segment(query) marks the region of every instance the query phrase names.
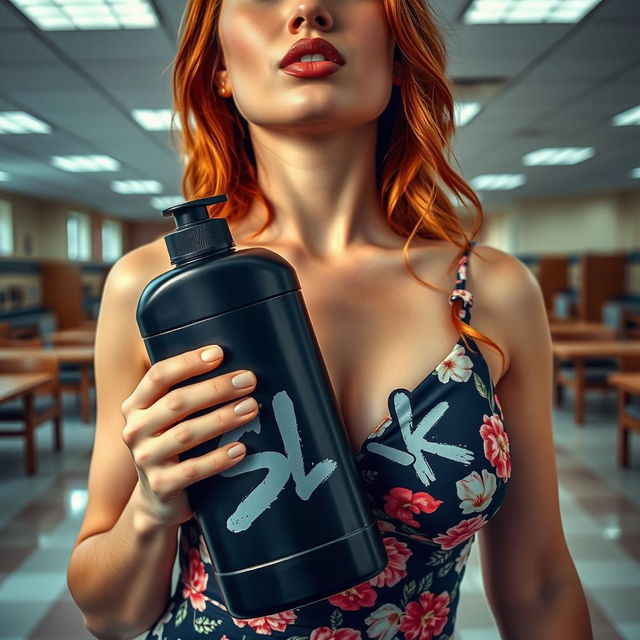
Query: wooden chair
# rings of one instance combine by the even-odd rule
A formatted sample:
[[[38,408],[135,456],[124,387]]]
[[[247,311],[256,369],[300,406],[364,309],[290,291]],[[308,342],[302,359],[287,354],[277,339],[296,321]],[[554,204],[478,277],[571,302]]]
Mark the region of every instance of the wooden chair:
[[[7,322],[0,322],[0,339],[6,339],[10,338],[11,332],[11,325]]]
[[[0,422],[19,422],[24,424],[24,428],[20,430],[0,430],[0,436],[21,436],[25,438],[25,458],[27,474],[31,475],[36,473],[36,463],[34,433],[35,428],[49,421],[53,421],[55,450],[59,452],[62,448],[62,410],[61,397],[58,376],[58,367],[56,359],[28,358],[19,359],[0,359],[0,373],[49,373],[52,377],[52,381],[36,391],[32,408],[28,408],[23,401],[11,401],[0,405]],[[31,415],[28,415],[30,409]]]
[[[41,338],[24,338],[20,339],[16,338],[0,338],[0,348],[19,348],[40,347],[44,346]]]
[[[82,394],[86,392],[83,389],[80,370],[77,365],[70,363],[61,363],[58,367],[58,384],[61,393],[71,393],[75,394],[76,400],[76,406],[80,407]],[[22,339],[0,339],[0,348],[10,348],[43,347],[43,340],[40,338],[24,338]],[[90,369],[89,382],[89,388],[96,386],[93,371]],[[59,346],[75,346],[79,343],[71,343],[66,345],[56,345]]]
[[[640,433],[640,370],[614,373],[609,375],[608,380],[609,384],[618,390],[617,411],[618,424],[617,429],[617,459],[619,467],[627,467],[629,463],[630,448],[628,443],[631,432]]]

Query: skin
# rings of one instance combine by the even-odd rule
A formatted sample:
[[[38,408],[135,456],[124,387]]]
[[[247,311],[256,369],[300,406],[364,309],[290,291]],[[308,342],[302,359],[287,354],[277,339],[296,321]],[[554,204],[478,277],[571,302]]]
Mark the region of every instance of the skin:
[[[277,222],[262,242],[277,242],[303,248],[311,256],[323,262],[345,263],[356,250],[399,245],[399,238],[389,228],[380,205],[375,182],[375,149],[378,117],[389,103],[394,76],[393,52],[395,43],[380,0],[360,0],[341,3],[339,8],[335,2],[252,2],[244,0],[230,0],[223,3],[220,17],[219,34],[223,58],[221,70],[214,75],[218,89],[225,83],[227,90],[226,99],[232,99],[248,124],[258,168],[259,184],[272,203],[276,203]],[[339,71],[323,78],[303,79],[291,76],[279,69],[280,61],[292,44],[300,38],[318,36],[328,39],[340,52],[346,61]],[[260,220],[263,212],[252,208],[252,219]]]
[[[232,99],[248,123],[257,161],[259,183],[276,208],[276,223],[252,243],[245,238],[260,225],[264,214],[256,204],[246,220],[230,227],[239,250],[261,245],[279,253],[294,266],[354,452],[387,413],[387,395],[397,387],[411,389],[448,354],[458,338],[449,318],[448,292],[455,287],[455,271],[447,270],[458,247],[417,238],[412,243],[412,267],[424,280],[441,287],[440,291],[422,286],[408,276],[401,257],[404,241],[388,228],[377,197],[374,165],[377,118],[387,105],[394,80],[393,40],[380,0],[283,0],[277,1],[225,0],[218,33],[224,57],[214,80],[222,99]],[[229,374],[166,393],[171,385],[218,365],[201,362],[198,349],[150,366],[135,320],[136,303],[146,283],[171,268],[163,238],[126,253],[110,270],[104,289],[96,337],[97,432],[89,478],[89,502],[69,565],[69,586],[90,630],[99,638],[129,638],[145,630],[162,614],[169,592],[178,525],[192,516],[183,487],[235,464],[222,449],[188,463],[177,463],[176,453],[239,425],[230,408],[236,400],[250,396],[253,389],[232,390]],[[591,638],[585,599],[563,536],[559,510],[551,424],[551,344],[540,286],[526,266],[511,255],[480,244],[470,256],[467,287],[474,295],[473,326],[496,341],[508,357],[504,365],[497,353],[479,343],[501,401],[512,450],[512,485],[498,514],[479,533],[485,587],[503,638]],[[283,55],[298,38],[324,36],[342,53],[347,63],[335,75],[313,80],[290,77],[277,68]],[[225,400],[229,402],[204,419],[181,421],[187,414]]]

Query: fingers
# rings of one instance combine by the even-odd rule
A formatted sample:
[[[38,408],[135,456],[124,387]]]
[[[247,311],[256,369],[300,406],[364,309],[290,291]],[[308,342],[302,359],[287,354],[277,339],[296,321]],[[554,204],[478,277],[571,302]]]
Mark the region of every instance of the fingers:
[[[161,396],[150,408],[126,408],[126,425],[123,431],[123,440],[130,447],[145,438],[154,435],[158,435],[187,416],[208,407],[239,399],[255,388],[256,378],[252,372],[237,371],[207,379],[191,385],[175,388]],[[183,380],[193,375],[188,358],[183,364],[189,373],[182,373],[178,380]],[[214,416],[221,424],[228,412]],[[179,375],[171,372],[172,379]]]
[[[212,345],[186,352],[157,362],[150,367],[132,393],[121,405],[122,414],[126,417],[132,411],[149,407],[165,394],[169,388],[191,377],[203,374],[217,367],[222,360],[223,355],[222,350],[218,345]]]
[[[157,465],[186,451],[197,445],[212,439],[253,419],[258,414],[258,402],[250,396],[244,396],[239,400],[220,407],[211,412],[195,418],[181,422],[167,429],[156,437],[147,438],[135,449],[134,458],[137,466]]]
[[[233,443],[225,447],[214,449],[209,453],[174,464],[163,467],[154,467],[147,473],[147,480],[149,487],[160,500],[167,501],[177,495],[187,486],[228,469],[241,460],[246,452],[244,445],[240,445],[242,449],[239,456],[233,457],[228,453],[239,443]]]

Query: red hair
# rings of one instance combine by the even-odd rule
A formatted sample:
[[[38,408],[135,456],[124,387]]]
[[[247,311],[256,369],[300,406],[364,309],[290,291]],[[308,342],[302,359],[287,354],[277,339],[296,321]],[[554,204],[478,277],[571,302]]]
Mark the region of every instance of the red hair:
[[[482,206],[474,191],[450,165],[448,156],[453,154],[450,144],[454,131],[454,101],[445,73],[447,55],[442,34],[424,0],[383,0],[388,22],[397,43],[393,57],[401,62],[400,85],[394,85],[389,103],[379,119],[376,159],[376,174],[380,201],[390,227],[408,241],[403,248],[404,265],[417,282],[437,290],[445,290],[421,279],[408,265],[408,247],[414,236],[445,240],[461,248],[450,267],[456,264],[480,230],[483,220]],[[185,164],[182,187],[186,200],[232,192],[233,198],[215,208],[216,216],[227,218],[230,222],[243,219],[256,200],[263,204],[267,212],[265,223],[251,238],[263,232],[275,218],[275,210],[258,185],[254,154],[247,124],[232,100],[219,97],[212,80],[222,54],[216,32],[222,0],[189,0],[181,20],[178,49],[173,68],[173,118],[179,116],[181,132],[172,128],[171,137]],[[504,362],[506,356],[496,343],[461,320],[458,313],[463,301],[457,298],[451,305],[451,320],[470,351],[466,336],[483,342],[499,352]],[[467,208],[472,205],[475,212],[470,238],[466,233],[446,190]]]

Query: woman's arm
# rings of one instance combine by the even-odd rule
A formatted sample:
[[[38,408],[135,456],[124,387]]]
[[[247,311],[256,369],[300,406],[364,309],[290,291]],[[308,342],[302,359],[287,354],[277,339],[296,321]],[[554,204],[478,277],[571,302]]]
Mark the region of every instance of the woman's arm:
[[[252,411],[238,416],[234,410],[239,401],[249,399],[256,383],[255,375],[235,386],[231,381],[239,371],[212,376],[186,385],[179,384],[210,372],[222,362],[224,354],[205,345],[149,365],[134,317],[141,289],[156,275],[146,246],[122,258],[110,271],[103,295],[96,339],[96,384],[98,408],[95,442],[89,477],[89,498],[85,517],[69,563],[68,580],[70,591],[84,614],[86,627],[95,635],[104,639],[129,638],[149,629],[162,613],[168,599],[179,525],[193,516],[185,490],[188,485],[226,470],[243,459],[244,447],[240,444],[240,454],[232,458],[228,452],[238,443],[232,442],[182,461],[178,455],[254,419],[259,407],[254,399]],[[201,413],[214,405],[217,409]]]
[[[552,356],[550,332],[541,289],[535,277],[523,263],[508,254],[494,250],[500,258],[489,267],[485,267],[483,288],[500,327],[509,356],[509,368],[498,383],[497,393],[510,443],[512,474],[504,501],[492,520],[478,533],[484,584],[488,599],[503,638],[510,640],[530,640],[544,638],[570,640],[591,640],[592,634],[586,599],[563,533],[558,497],[558,486],[552,430]]]
[[[169,594],[172,571],[176,550],[177,527],[150,527],[140,520],[141,507],[138,479],[129,449],[123,442],[122,433],[125,422],[121,408],[123,401],[130,395],[147,370],[141,352],[141,339],[136,334],[135,312],[138,298],[144,285],[144,269],[140,271],[140,256],[134,251],[121,258],[111,269],[106,279],[96,333],[95,362],[97,408],[96,431],[88,484],[89,499],[83,522],[68,566],[68,582],[71,593],[83,613],[88,630],[98,637],[106,639],[131,637],[150,627],[163,611]]]

